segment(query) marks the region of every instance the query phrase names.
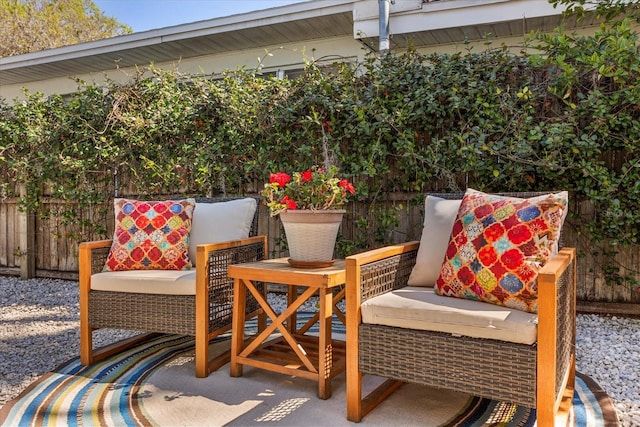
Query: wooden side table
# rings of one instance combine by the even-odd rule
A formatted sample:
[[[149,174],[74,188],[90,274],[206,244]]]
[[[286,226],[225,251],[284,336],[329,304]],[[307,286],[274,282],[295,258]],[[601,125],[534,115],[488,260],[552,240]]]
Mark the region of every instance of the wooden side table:
[[[234,298],[230,374],[235,377],[241,376],[243,364],[272,371],[313,380],[318,382],[318,395],[322,400],[331,397],[331,379],[345,370],[345,341],[332,340],[332,314],[336,314],[344,324],[345,318],[335,304],[344,297],[344,288],[334,296],[334,288],[345,284],[344,260],[338,260],[330,267],[309,269],[295,268],[289,265],[286,258],[249,263],[229,265],[228,275],[234,279]],[[245,343],[244,337],[245,319],[245,300],[247,290],[254,295],[260,306],[271,320],[270,324]],[[278,316],[267,301],[266,296],[256,287],[255,282],[264,282],[267,288],[269,284],[288,284],[288,307]],[[316,293],[319,297],[319,310],[316,316],[298,330],[296,322],[296,313],[303,303]],[[317,337],[306,334],[311,326],[319,320],[319,333]],[[282,336],[272,340],[267,340],[277,330]],[[307,287],[299,296],[298,287]]]

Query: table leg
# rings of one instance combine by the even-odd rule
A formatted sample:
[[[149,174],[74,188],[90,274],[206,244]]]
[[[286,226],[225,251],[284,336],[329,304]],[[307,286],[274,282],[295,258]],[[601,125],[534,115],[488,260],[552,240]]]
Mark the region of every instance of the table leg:
[[[287,302],[287,307],[291,306],[295,302],[298,297],[297,285],[288,285]],[[287,321],[287,329],[291,334],[295,334],[297,331],[297,311],[294,311]]]
[[[262,332],[267,326],[267,315],[264,309],[262,308],[259,315],[258,316],[258,333]],[[268,296],[268,283],[264,282],[264,289],[263,298],[266,300]]]
[[[345,296],[345,288],[343,288],[333,297],[332,306],[333,313],[346,327],[346,319],[345,314],[340,311],[337,305]],[[315,313],[313,317],[308,320],[297,332],[299,334],[304,334],[314,325],[319,321],[319,313]]]
[[[230,375],[233,377],[242,376],[242,365],[237,363],[237,357],[241,352],[244,340],[245,315],[246,307],[246,288],[242,280],[236,278],[234,281],[234,291],[232,327],[231,355],[230,366]]]
[[[319,398],[324,399],[330,398],[332,393],[331,382],[331,374],[333,350],[332,347],[332,323],[333,301],[333,295],[331,291],[325,288],[319,288],[319,337],[318,356],[319,360],[318,373],[318,394]]]
[[[333,314],[334,314],[339,318],[342,323],[342,324],[346,326],[346,317],[344,313],[340,311],[340,310],[337,305],[341,301],[345,298],[346,287],[343,286],[341,290],[334,296],[332,303]]]

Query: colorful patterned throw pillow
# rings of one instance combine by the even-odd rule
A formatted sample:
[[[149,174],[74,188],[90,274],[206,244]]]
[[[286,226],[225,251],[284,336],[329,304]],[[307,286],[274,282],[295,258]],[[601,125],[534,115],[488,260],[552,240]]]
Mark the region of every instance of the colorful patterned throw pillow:
[[[188,246],[195,203],[194,199],[159,201],[141,201],[119,198],[114,200],[115,216],[115,229],[113,242],[103,271],[150,270],[190,270],[192,266],[188,253]]]
[[[537,276],[540,269],[552,255],[568,205],[568,193],[564,192],[523,199],[486,194],[469,188],[463,198],[454,224],[442,267],[435,288],[436,294],[481,301],[530,312],[537,313]]]

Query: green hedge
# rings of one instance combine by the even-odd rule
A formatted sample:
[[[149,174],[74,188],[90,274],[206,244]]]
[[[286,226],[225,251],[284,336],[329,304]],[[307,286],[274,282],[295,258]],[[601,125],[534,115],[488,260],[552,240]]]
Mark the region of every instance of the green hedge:
[[[385,242],[385,237],[398,221],[396,212],[374,208],[392,192],[460,191],[468,186],[487,191],[570,190],[574,199],[592,201],[598,209],[595,218],[571,217],[578,231],[613,254],[619,245],[637,245],[640,220],[640,52],[637,34],[624,19],[586,38],[564,34],[540,36],[530,48],[536,54],[511,54],[506,48],[490,49],[479,53],[422,55],[413,50],[381,59],[372,56],[360,64],[337,63],[330,73],[309,63],[303,76],[295,80],[263,78],[257,69],[227,72],[221,80],[150,67],[140,71],[125,84],[110,82],[102,88],[81,82],[77,92],[69,97],[25,93],[27,100],[10,105],[0,101],[0,195],[12,196],[16,183],[28,183],[29,195],[22,203],[36,209],[43,192],[69,201],[68,220],[86,226],[100,226],[80,217],[77,210],[87,206],[104,206],[121,190],[145,196],[174,193],[189,195],[254,193],[273,171],[304,169],[330,156],[345,175],[358,183],[357,198],[371,204],[378,226],[371,229],[367,218],[360,218],[363,236],[341,246],[348,253]],[[621,277],[614,265],[607,272],[610,282],[636,284],[634,274]]]

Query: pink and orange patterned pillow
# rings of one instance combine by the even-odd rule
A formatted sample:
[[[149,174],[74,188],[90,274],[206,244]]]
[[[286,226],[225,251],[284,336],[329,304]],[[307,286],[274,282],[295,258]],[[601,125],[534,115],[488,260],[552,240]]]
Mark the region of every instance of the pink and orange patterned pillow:
[[[195,203],[194,199],[159,201],[142,201],[118,198],[114,200],[115,216],[115,229],[113,242],[103,271],[150,270],[188,270],[193,267],[188,253],[189,240]]]
[[[540,269],[552,256],[568,206],[568,193],[564,192],[523,199],[486,194],[469,188],[464,196],[454,223],[440,274],[436,282],[435,292],[440,295],[476,300],[530,312],[537,312],[537,276]]]

